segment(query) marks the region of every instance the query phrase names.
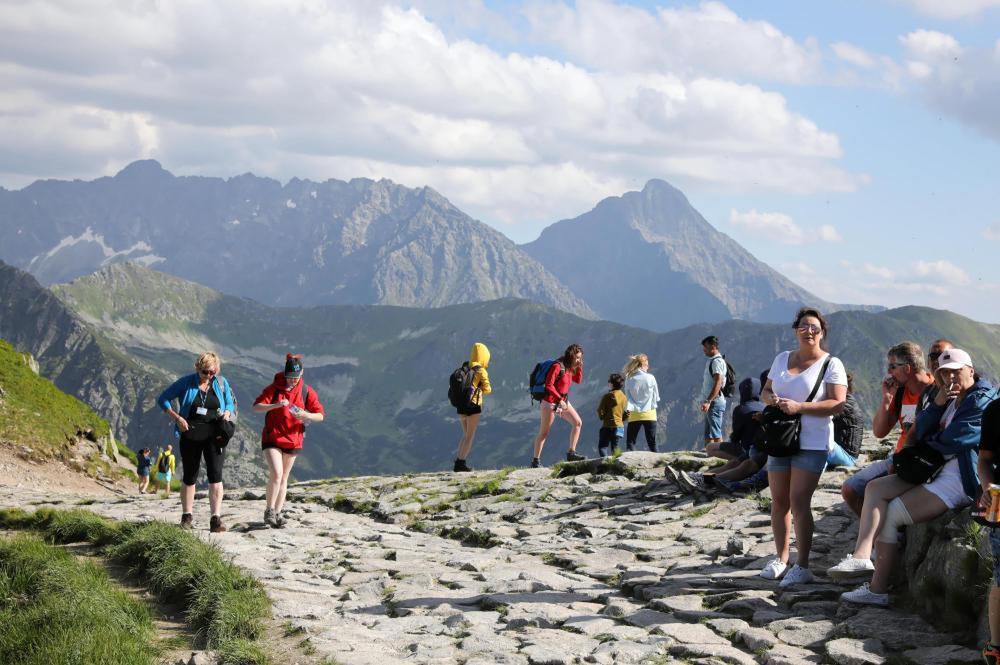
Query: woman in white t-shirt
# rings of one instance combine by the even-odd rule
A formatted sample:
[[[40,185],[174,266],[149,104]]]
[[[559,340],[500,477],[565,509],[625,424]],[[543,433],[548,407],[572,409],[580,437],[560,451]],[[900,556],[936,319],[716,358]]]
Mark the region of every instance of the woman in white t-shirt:
[[[769,457],[767,465],[772,502],[771,521],[777,556],[766,564],[760,575],[767,579],[781,579],[781,587],[814,581],[809,568],[809,559],[814,525],[811,510],[811,500],[834,442],[832,417],[842,409],[847,393],[846,371],[841,360],[830,356],[824,349],[828,328],[826,320],[818,310],[803,307],[796,315],[793,325],[798,341],[798,349],[779,353],[773,361],[761,398],[765,403],[779,408],[788,415],[801,414],[800,452],[788,457]],[[789,569],[790,531],[794,522],[798,560]],[[806,402],[816,383],[822,381],[813,401]],[[825,364],[826,370],[823,376],[819,375]]]

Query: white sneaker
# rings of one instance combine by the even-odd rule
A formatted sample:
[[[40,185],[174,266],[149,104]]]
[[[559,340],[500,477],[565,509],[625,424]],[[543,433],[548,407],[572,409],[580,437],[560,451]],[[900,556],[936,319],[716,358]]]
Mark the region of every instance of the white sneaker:
[[[854,558],[852,554],[848,554],[837,564],[827,570],[827,575],[831,578],[837,580],[850,579],[870,576],[874,570],[874,563],[869,559]]]
[[[798,584],[804,584],[814,582],[814,576],[808,568],[801,567],[796,563],[786,573],[779,583],[779,587],[786,587]]]
[[[768,562],[760,572],[760,577],[773,580],[778,579],[785,573],[787,566],[788,565],[776,557]]]
[[[874,593],[870,591],[868,582],[854,590],[841,594],[841,599],[848,602],[862,604],[881,606],[889,606],[889,597],[887,593]]]

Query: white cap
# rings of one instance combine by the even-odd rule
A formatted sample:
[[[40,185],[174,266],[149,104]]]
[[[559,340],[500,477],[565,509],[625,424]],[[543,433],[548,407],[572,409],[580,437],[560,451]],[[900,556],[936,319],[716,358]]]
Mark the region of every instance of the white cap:
[[[972,359],[968,353],[963,350],[954,348],[950,348],[943,351],[938,360],[939,364],[938,370],[945,369],[959,369],[962,367],[973,367]]]

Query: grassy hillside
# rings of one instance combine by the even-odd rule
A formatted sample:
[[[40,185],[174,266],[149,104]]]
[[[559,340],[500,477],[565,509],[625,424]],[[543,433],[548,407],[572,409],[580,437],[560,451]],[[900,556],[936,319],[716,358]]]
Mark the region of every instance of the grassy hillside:
[[[0,436],[0,440],[30,446],[37,452],[54,452],[60,449],[80,432],[90,432],[95,440],[110,434],[108,424],[78,399],[62,392],[49,381],[36,375],[29,365],[27,355],[18,352],[6,341],[0,339]]]
[[[599,424],[594,411],[610,372],[619,371],[630,353],[647,352],[661,391],[659,437],[662,449],[685,449],[700,445],[702,418],[694,403],[705,361],[699,342],[705,335],[716,334],[741,378],[768,369],[776,353],[795,344],[791,325],[754,324],[740,321],[696,326],[661,334],[608,322],[586,320],[531,302],[511,299],[434,309],[364,306],[335,306],[287,309],[267,307],[245,299],[225,296],[176,278],[135,266],[119,265],[55,290],[56,294],[107,337],[133,356],[171,376],[189,372],[195,354],[210,348],[223,354],[223,372],[235,387],[241,406],[241,420],[259,432],[261,421],[248,407],[281,366],[285,352],[305,354],[305,381],[315,389],[327,408],[327,422],[309,427],[305,451],[295,469],[299,477],[434,470],[449,467],[460,430],[446,396],[448,374],[465,359],[472,341],[484,341],[493,352],[489,371],[495,392],[488,399],[470,462],[485,468],[527,463],[538,416],[526,393],[526,375],[537,361],[558,355],[570,341],[585,346],[586,382],[573,388],[571,399],[585,421],[579,450],[593,455]],[[861,405],[871,410],[885,369],[885,352],[893,343],[910,338],[925,346],[936,337],[948,337],[971,352],[982,375],[995,379],[1000,373],[1000,327],[981,324],[948,312],[914,306],[882,312],[840,312],[831,316],[830,347],[855,374]],[[566,453],[566,426],[557,423],[542,460],[550,464]]]

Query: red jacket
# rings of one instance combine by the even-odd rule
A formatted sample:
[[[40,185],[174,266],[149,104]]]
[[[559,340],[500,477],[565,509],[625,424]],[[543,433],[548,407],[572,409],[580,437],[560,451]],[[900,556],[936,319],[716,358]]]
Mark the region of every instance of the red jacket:
[[[296,419],[287,407],[268,411],[265,415],[265,422],[262,434],[262,443],[273,443],[282,448],[302,449],[305,428],[305,424]],[[286,398],[290,406],[295,405],[311,413],[326,413],[314,390],[311,386],[308,391],[308,403],[304,403],[303,396],[304,382],[300,380],[291,391],[287,390],[283,373],[277,373],[272,383],[266,387],[256,399],[253,404],[275,404]]]
[[[545,379],[545,394],[543,401],[553,404],[557,404],[568,396],[571,383],[582,383],[583,375],[582,363],[573,374],[568,371],[563,372],[562,376],[557,382],[556,379],[563,368],[562,361],[555,361],[550,367]]]

